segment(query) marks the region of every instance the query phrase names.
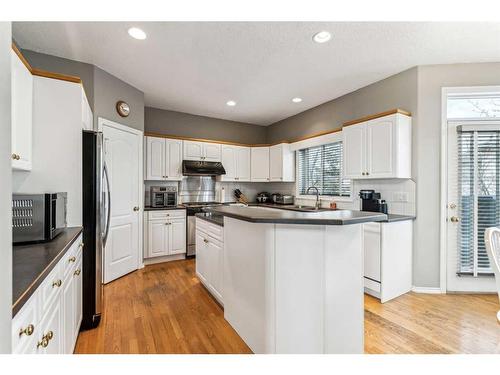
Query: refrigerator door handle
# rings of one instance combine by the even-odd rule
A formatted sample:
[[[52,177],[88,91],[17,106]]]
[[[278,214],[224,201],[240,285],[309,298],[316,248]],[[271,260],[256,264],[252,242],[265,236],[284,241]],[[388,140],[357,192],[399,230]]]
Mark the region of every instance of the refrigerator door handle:
[[[104,163],[104,168],[103,166],[104,175],[106,182],[106,193],[107,197],[106,202],[107,211],[106,216],[106,222],[104,234],[103,239],[103,244],[105,248],[108,236],[110,224],[111,204],[111,200],[110,185],[109,180],[108,171],[105,161]]]

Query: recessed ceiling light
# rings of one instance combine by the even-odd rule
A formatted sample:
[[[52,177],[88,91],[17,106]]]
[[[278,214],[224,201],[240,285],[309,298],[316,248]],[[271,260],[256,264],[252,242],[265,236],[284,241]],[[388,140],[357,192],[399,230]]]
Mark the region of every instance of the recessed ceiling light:
[[[236,104],[236,102],[232,100],[230,100],[226,102],[226,105],[229,106],[235,106]]]
[[[317,43],[323,43],[328,42],[331,38],[331,33],[327,31],[321,31],[315,34],[314,33],[313,40]]]
[[[292,99],[292,102],[297,103],[298,103],[302,102],[302,98],[298,97],[296,97]]]
[[[135,27],[132,27],[128,29],[128,34],[132,37],[139,40],[142,40],[146,39],[147,36],[145,32],[139,28]]]

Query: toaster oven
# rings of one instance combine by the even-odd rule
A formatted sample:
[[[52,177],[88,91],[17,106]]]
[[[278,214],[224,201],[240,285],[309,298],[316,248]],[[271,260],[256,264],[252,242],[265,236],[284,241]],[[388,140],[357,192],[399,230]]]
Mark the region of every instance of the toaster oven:
[[[151,186],[150,193],[151,207],[155,208],[168,207],[172,207],[177,205],[177,188],[173,186]]]
[[[13,243],[45,242],[53,239],[66,228],[67,193],[47,193],[45,194],[13,194],[12,203],[12,215]]]

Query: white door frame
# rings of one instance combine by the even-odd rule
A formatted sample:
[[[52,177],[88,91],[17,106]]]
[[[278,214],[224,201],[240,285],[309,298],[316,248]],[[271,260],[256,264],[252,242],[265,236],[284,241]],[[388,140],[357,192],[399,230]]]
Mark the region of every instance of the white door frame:
[[[440,180],[441,184],[440,201],[440,289],[442,293],[447,293],[447,287],[447,219],[448,181],[448,150],[447,146],[448,140],[447,100],[450,95],[485,94],[491,93],[496,94],[500,94],[500,86],[466,86],[464,87],[442,87],[441,104],[441,173]],[[453,119],[454,122],[461,119]]]
[[[139,244],[137,258],[138,256],[138,265],[139,269],[144,267],[143,230],[143,221],[144,193],[143,168],[143,160],[139,160],[138,177],[139,206],[139,217],[138,221],[139,231]],[[143,135],[143,131],[106,119],[102,117],[98,117],[98,131],[103,132],[103,125],[105,124],[119,130],[128,132],[140,136],[139,149],[139,155],[143,155],[144,136]],[[103,256],[104,258],[105,251],[103,251]],[[104,259],[103,264],[104,266]]]

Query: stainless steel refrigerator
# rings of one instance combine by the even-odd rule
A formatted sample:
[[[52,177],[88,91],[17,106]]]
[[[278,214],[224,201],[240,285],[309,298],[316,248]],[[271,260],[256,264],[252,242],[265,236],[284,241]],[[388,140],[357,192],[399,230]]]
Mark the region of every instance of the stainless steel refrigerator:
[[[83,165],[82,187],[83,203],[83,240],[84,244],[83,255],[83,318],[81,328],[83,330],[94,328],[99,325],[103,308],[103,255],[109,228],[110,206],[110,200],[109,181],[103,153],[103,132],[83,131],[82,139]]]

